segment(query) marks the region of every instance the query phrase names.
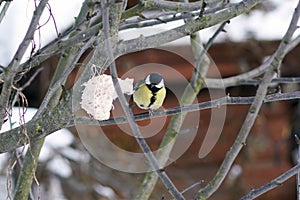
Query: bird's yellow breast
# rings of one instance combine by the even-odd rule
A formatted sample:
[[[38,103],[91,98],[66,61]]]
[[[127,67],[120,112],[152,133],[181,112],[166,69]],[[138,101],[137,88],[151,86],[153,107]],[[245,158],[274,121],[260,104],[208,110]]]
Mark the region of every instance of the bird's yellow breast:
[[[163,103],[166,95],[166,90],[164,87],[157,91],[158,92],[152,93],[152,91],[144,84],[138,87],[138,89],[134,92],[133,97],[133,101],[142,109],[150,109],[154,110],[157,109],[162,106]]]

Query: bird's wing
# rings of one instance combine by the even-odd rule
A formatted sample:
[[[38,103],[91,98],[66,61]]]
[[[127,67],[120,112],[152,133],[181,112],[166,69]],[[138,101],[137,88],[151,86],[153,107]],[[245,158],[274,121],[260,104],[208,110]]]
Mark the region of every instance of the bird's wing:
[[[144,83],[144,80],[140,80],[135,84],[134,89],[135,92],[140,86],[141,85]]]

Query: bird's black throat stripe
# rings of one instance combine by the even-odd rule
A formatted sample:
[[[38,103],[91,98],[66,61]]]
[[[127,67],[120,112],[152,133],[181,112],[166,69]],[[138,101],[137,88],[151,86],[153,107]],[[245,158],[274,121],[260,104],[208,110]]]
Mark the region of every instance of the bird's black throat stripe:
[[[156,98],[157,92],[162,88],[158,88],[154,86],[146,84],[146,85],[149,89],[150,91],[151,89],[152,95],[152,96],[150,100],[150,102],[148,106],[149,109],[151,105],[152,106],[156,100]]]
[[[152,91],[153,96],[151,97],[150,102],[148,106],[149,107],[153,105],[156,99],[156,93],[153,93]]]

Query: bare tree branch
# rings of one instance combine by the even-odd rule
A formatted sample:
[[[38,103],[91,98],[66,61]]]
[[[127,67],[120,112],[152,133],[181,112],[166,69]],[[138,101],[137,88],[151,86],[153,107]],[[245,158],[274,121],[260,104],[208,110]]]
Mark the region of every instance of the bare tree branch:
[[[30,191],[33,180],[32,176],[33,177],[35,173],[38,163],[38,159],[41,149],[43,145],[43,142],[37,142],[38,145],[34,145],[30,146],[25,156],[32,158],[30,159],[25,159],[23,163],[22,169],[23,173],[21,172],[16,185],[14,195],[14,200],[28,200],[28,196]],[[43,141],[44,139],[45,138],[40,139]]]
[[[38,26],[39,20],[42,14],[42,13],[48,2],[48,0],[41,0],[38,6],[35,11],[33,16],[26,34],[12,60],[6,69],[4,73],[4,85],[3,83],[0,99],[0,128],[1,128],[4,121],[3,121],[9,102],[9,96],[10,98],[12,88],[11,87],[13,83],[13,79],[15,75],[20,69],[20,62],[32,39],[37,26]]]
[[[203,15],[205,16],[190,21],[184,25],[180,26],[176,28],[153,35],[145,37],[141,35],[139,38],[137,38],[121,42],[118,46],[116,50],[115,56],[123,55],[124,54],[150,48],[161,46],[161,45],[175,40],[191,34],[205,28],[212,26],[221,22],[227,21],[236,16],[248,11],[258,3],[261,1],[257,0],[246,0],[239,3],[230,5],[228,8],[220,10],[220,11],[213,14]]]
[[[181,193],[177,189],[165,172],[161,167],[158,162],[140,131],[134,119],[132,111],[129,108],[128,104],[119,84],[118,80],[118,76],[112,50],[109,32],[110,32],[109,24],[109,20],[108,11],[110,7],[106,6],[107,2],[103,1],[102,0],[101,4],[103,20],[103,30],[106,39],[105,42],[107,50],[108,58],[110,65],[110,72],[112,76],[115,89],[118,95],[118,98],[124,111],[137,142],[138,142],[146,157],[149,161],[153,170],[157,173],[161,180],[168,190],[173,196],[175,198],[179,200],[181,199],[185,199]]]
[[[166,109],[162,110],[155,111],[150,116],[148,112],[134,115],[134,119],[137,121],[141,121],[147,119],[157,118],[161,117],[170,116],[182,113],[194,112],[207,109],[228,105],[243,105],[252,104],[256,96],[246,97],[236,97],[226,96],[221,98],[212,100],[211,101],[203,102],[197,104],[185,105]],[[73,120],[71,120],[68,126],[74,126],[75,124],[82,125],[97,125],[104,126],[118,124],[123,124],[128,122],[125,116],[115,117],[110,119],[101,121],[89,118],[90,117],[79,117]],[[300,99],[300,90],[295,92],[287,93],[279,93],[271,94],[266,96],[263,102],[265,103],[269,102],[282,101],[287,100]]]
[[[238,86],[243,85],[249,85],[258,86],[262,81],[262,79],[261,78],[255,79],[240,79],[240,77],[236,79],[237,80],[231,79],[232,80],[225,83],[227,83],[226,85],[222,85],[222,80],[225,80],[209,78],[205,79],[207,81],[206,84],[207,84],[206,87],[213,88],[222,88]],[[282,77],[278,78],[273,78],[269,86],[273,84],[291,84],[300,83],[300,78],[298,77]],[[236,77],[238,77],[237,75]],[[234,77],[230,77],[232,78]],[[229,79],[226,80],[229,80],[230,78]]]
[[[170,1],[160,0],[141,0],[140,2],[144,8],[152,9],[156,8],[160,9],[171,10],[182,12],[185,12],[199,10],[203,7],[203,1],[199,1],[191,3],[174,2]]]
[[[246,144],[246,140],[256,118],[265,97],[267,90],[268,85],[271,81],[274,74],[278,69],[281,63],[284,56],[287,52],[289,44],[294,33],[297,28],[297,25],[300,13],[300,0],[294,13],[289,27],[280,44],[278,48],[272,57],[270,64],[267,71],[264,76],[263,80],[258,89],[253,103],[250,105],[249,111],[237,137],[229,151],[227,153],[221,165],[213,179],[203,188],[199,191],[197,195],[197,199],[206,199],[212,195],[219,187],[225,178],[229,171],[235,159],[244,145]]]

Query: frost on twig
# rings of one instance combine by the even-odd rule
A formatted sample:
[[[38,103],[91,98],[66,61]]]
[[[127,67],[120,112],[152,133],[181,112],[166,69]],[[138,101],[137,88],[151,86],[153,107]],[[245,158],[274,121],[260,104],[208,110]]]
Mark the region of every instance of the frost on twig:
[[[81,106],[88,114],[92,115],[95,119],[100,120],[104,120],[109,119],[110,115],[110,111],[113,107],[113,101],[118,97],[113,84],[112,78],[110,75],[102,74],[103,75],[96,76],[91,79],[82,85],[86,87],[84,89],[81,98]],[[127,78],[124,80],[118,78],[121,88],[123,93],[130,95],[133,93],[133,79]]]

